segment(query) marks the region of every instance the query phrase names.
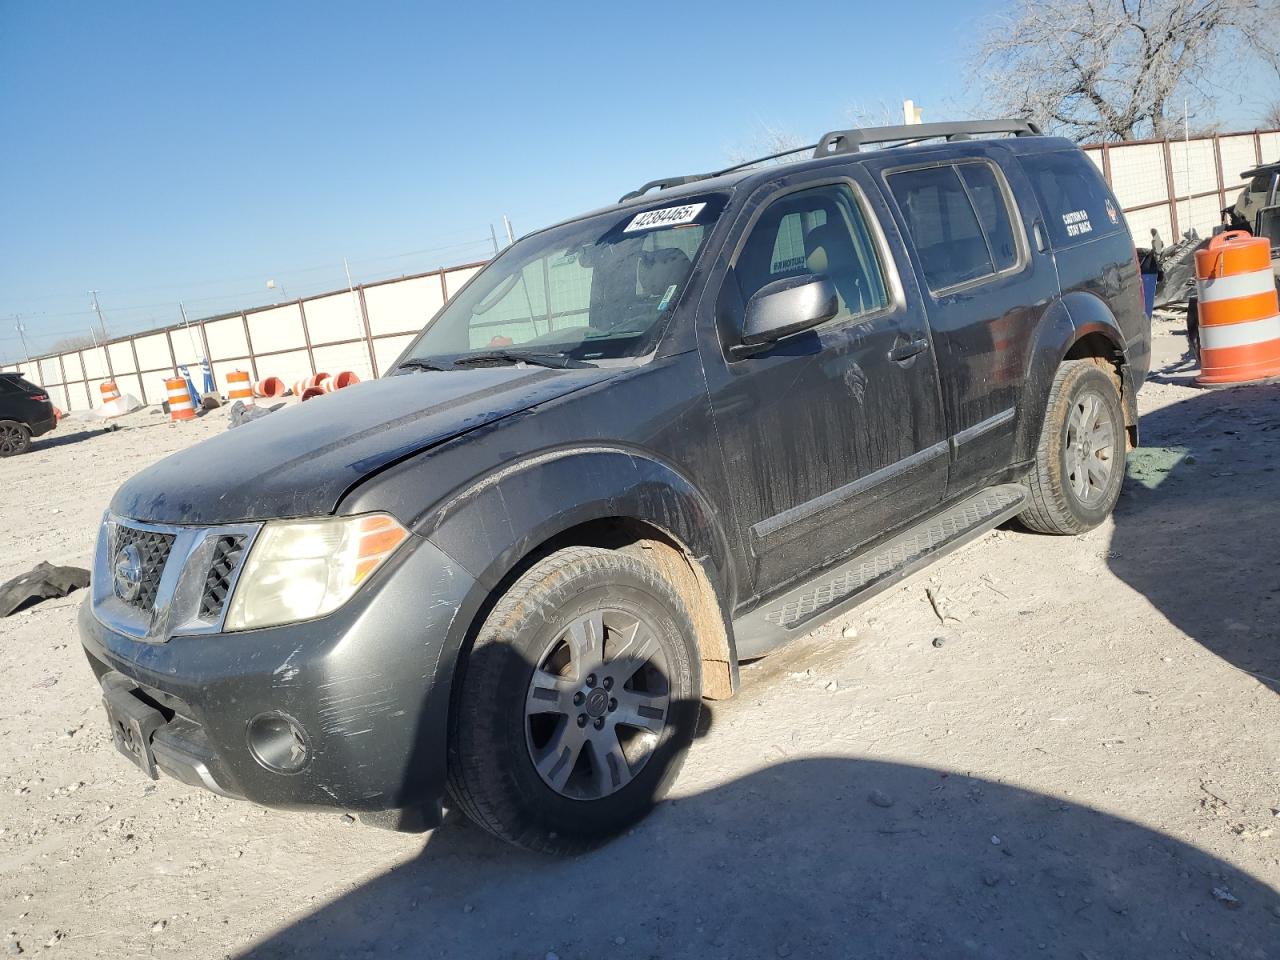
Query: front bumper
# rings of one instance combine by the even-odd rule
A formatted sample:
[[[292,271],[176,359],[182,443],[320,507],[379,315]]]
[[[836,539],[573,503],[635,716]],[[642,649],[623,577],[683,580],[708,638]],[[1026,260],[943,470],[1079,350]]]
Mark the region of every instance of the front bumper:
[[[132,696],[160,712],[165,721],[150,734],[156,767],[180,780],[279,809],[317,807],[352,811],[385,825],[397,826],[403,812],[428,814],[418,826],[431,826],[443,794],[448,698],[457,651],[482,593],[472,578],[429,541],[415,537],[342,608],[319,620],[243,632],[174,637],[160,643],[134,639],[102,624],[87,601],[80,609],[79,628],[86,655],[108,697]],[[254,757],[247,740],[249,723],[262,714],[284,714],[300,727],[307,750],[304,766],[293,774],[273,771]]]

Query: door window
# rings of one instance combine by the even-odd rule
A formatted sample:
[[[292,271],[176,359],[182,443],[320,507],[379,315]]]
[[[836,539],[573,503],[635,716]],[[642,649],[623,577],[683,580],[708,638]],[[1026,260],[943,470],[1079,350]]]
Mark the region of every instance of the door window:
[[[1001,272],[1014,266],[1018,260],[1018,252],[1008,204],[994,169],[986,163],[967,163],[957,167],[977,214],[988,244],[996,271]]]
[[[1012,244],[1012,234],[1002,194],[997,193],[1000,199],[988,213],[992,228],[998,232],[1002,221],[1008,239],[990,244],[959,172],[952,165],[893,173],[888,178],[890,189],[904,216],[929,288],[933,292],[993,275],[998,271],[992,248]],[[975,183],[981,185],[976,174]]]
[[[833,184],[789,194],[771,203],[755,224],[737,259],[735,274],[744,305],[762,287],[775,280],[806,275],[825,275],[837,290],[838,301],[837,321],[881,310],[888,304],[882,264],[865,217],[851,190],[846,184]]]

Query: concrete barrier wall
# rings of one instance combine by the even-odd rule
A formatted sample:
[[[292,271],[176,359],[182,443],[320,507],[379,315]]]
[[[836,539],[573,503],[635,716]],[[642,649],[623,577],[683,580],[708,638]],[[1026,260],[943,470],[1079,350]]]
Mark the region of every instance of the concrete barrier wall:
[[[289,384],[318,372],[352,371],[365,380],[383,373],[430,319],[483,265],[481,261],[429,273],[375,283],[264,308],[192,321],[189,326],[179,325],[113,340],[99,347],[33,358],[30,362],[0,365],[0,371],[21,371],[47,389],[53,402],[67,413],[102,405],[100,384],[112,378],[122,393],[131,394],[150,405],[165,399],[164,379],[177,375],[179,365],[189,364],[195,377],[201,357],[208,357],[219,388],[225,390],[227,374],[236,369],[249,372],[253,381],[276,375]]]
[[[1217,134],[1188,140],[1163,140],[1087,145],[1085,151],[1104,175],[1120,203],[1138,246],[1150,246],[1152,228],[1166,245],[1176,242],[1187,231],[1193,229],[1202,237],[1208,237],[1221,220],[1221,210],[1232,204],[1245,185],[1239,174],[1263,163],[1280,161],[1280,130]]]

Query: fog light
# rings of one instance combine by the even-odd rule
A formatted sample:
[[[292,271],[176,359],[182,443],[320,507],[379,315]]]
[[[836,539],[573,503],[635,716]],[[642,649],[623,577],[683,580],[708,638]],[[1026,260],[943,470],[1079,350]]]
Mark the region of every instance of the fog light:
[[[265,768],[278,773],[297,773],[307,764],[310,754],[309,747],[302,729],[292,718],[280,713],[274,712],[259,715],[249,722],[247,733],[248,745],[253,756]]]

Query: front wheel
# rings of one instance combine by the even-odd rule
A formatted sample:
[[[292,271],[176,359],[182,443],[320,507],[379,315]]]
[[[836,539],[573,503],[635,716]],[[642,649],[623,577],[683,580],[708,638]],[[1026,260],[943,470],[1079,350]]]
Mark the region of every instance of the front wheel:
[[[1081,534],[1097,526],[1111,513],[1119,497],[1125,469],[1126,435],[1118,383],[1114,370],[1106,362],[1090,358],[1064,362],[1058,369],[1050,394],[1034,467],[1028,481],[1031,502],[1018,519],[1032,531],[1059,535]]]
[[[29,428],[24,424],[13,421],[0,421],[0,458],[18,455],[27,452],[31,445],[31,434]]]
[[[692,619],[680,595],[656,568],[633,555],[597,548],[575,547],[561,550],[536,563],[513,584],[487,618],[464,665],[451,714],[448,767],[450,795],[471,819],[503,840],[540,852],[571,853],[592,848],[641,819],[672,784],[692,740],[699,709],[700,675]]]

